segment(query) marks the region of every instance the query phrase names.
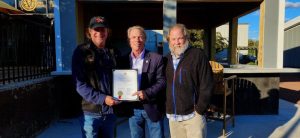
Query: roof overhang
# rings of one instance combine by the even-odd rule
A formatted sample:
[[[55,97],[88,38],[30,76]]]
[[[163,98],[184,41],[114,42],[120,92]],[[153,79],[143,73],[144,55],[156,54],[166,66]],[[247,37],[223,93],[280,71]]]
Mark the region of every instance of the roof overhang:
[[[286,22],[284,26],[285,29],[284,30],[286,31],[290,29],[300,25],[300,16],[298,16]]]
[[[0,12],[11,15],[16,14],[24,14],[24,12],[23,12],[18,9],[13,7],[6,3],[2,1],[0,1]]]
[[[102,15],[109,19],[110,23],[113,28],[127,28],[133,25],[141,25],[148,29],[163,29],[163,0],[137,0],[133,1],[127,0],[120,0],[112,1],[106,0],[102,1],[92,0],[77,0],[83,7],[84,15],[86,20],[95,15]],[[256,10],[260,8],[260,3],[264,0],[177,0],[177,22],[183,23],[189,28],[196,28],[213,27],[221,25],[229,21],[233,18],[242,16]]]
[[[164,22],[168,20],[163,20],[163,0],[155,0],[137,1],[115,0],[117,1],[101,0],[79,0],[77,4],[78,8],[79,15],[82,15],[83,20],[84,28],[88,26],[89,19],[93,16],[98,15],[104,16],[109,20],[109,24],[113,31],[113,37],[118,39],[122,39],[127,35],[123,33],[131,26],[138,25],[144,26],[143,27],[148,30],[162,30],[164,26]],[[260,8],[260,5],[263,0],[177,0],[177,22],[185,24],[189,29],[207,29],[219,26],[226,23],[230,21],[234,18],[243,16],[256,10]]]
[[[231,19],[240,17],[250,13],[260,8],[260,5],[263,0],[208,0],[203,0],[200,3],[201,0],[197,1],[183,2],[178,2],[177,7],[177,22],[179,22],[185,24],[190,28],[197,28],[216,27],[220,25],[224,24],[230,21]]]

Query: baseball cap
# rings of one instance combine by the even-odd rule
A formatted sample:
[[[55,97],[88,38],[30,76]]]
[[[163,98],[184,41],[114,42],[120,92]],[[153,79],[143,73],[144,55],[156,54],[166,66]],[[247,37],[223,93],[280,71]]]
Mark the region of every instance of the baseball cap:
[[[89,24],[89,28],[94,28],[92,29],[99,27],[108,27],[107,22],[105,18],[101,16],[96,16],[92,18],[91,19]]]

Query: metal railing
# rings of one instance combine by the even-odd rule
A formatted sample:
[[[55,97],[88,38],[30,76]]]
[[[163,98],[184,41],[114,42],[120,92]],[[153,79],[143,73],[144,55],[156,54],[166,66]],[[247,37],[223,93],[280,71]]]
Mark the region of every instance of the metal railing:
[[[11,16],[0,14],[0,79],[0,86],[7,84],[48,76],[53,69],[55,65],[55,52],[53,38],[53,29],[51,26],[51,20],[47,18],[40,16],[38,17],[34,16]]]

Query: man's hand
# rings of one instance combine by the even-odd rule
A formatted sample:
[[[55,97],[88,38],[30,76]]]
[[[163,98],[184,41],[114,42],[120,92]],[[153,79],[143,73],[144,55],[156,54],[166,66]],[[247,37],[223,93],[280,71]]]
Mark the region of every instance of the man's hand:
[[[117,104],[120,103],[120,102],[116,100],[111,96],[106,96],[105,100],[105,104],[109,106],[112,106]]]
[[[143,91],[144,90],[139,90],[141,91],[138,91],[132,94],[132,96],[138,95],[136,96],[138,96],[140,100],[144,100],[145,98]]]

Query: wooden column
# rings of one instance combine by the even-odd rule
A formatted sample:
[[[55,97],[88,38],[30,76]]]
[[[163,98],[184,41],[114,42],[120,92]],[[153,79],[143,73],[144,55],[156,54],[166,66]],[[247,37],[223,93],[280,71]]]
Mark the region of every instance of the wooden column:
[[[263,65],[263,57],[264,59],[263,55],[264,51],[263,52],[264,48],[263,50],[264,36],[264,31],[265,15],[265,1],[263,1],[260,6],[260,14],[259,29],[259,37],[258,52],[257,56],[258,58],[258,67],[261,67],[262,69]]]
[[[262,45],[264,49],[263,52],[263,67],[266,68],[282,68],[283,66],[283,49],[284,41],[283,43],[284,37],[284,19],[285,5],[285,1],[283,0],[265,0],[264,3],[264,21],[263,32],[264,30],[263,37],[263,41]]]
[[[237,40],[238,24],[238,18],[234,18],[230,20],[229,25],[229,39],[228,56],[228,61],[229,65],[232,64],[237,64]]]
[[[204,45],[204,50],[207,56],[210,60],[215,60],[214,57],[216,53],[215,45],[216,43],[216,28],[214,27],[210,28],[212,27],[208,27],[204,29],[204,41],[203,39]]]

